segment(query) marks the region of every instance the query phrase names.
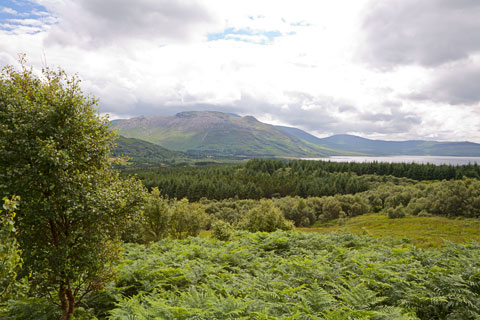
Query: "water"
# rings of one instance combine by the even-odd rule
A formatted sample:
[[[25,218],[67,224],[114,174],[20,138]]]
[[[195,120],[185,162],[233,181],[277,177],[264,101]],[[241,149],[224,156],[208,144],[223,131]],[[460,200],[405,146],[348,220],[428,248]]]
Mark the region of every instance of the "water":
[[[424,164],[428,163],[438,165],[446,164],[449,165],[462,165],[473,164],[475,163],[480,164],[480,157],[466,157],[444,156],[333,156],[326,158],[301,158],[304,160],[326,161],[339,162],[374,162],[401,163],[415,163]]]

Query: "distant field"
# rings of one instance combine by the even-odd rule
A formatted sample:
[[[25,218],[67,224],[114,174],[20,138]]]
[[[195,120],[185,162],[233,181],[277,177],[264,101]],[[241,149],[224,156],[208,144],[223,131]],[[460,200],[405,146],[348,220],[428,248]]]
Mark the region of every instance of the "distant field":
[[[387,216],[379,214],[370,214],[347,219],[344,225],[329,223],[327,225],[308,228],[297,228],[297,230],[305,232],[317,232],[321,233],[338,232],[347,232],[360,235],[370,235],[374,237],[385,238],[389,237],[400,239],[408,239],[413,244],[419,247],[436,247],[443,246],[448,241],[459,243],[464,243],[472,241],[480,241],[480,220],[476,219],[451,219],[443,217],[424,217],[410,216],[398,219],[389,219]]]

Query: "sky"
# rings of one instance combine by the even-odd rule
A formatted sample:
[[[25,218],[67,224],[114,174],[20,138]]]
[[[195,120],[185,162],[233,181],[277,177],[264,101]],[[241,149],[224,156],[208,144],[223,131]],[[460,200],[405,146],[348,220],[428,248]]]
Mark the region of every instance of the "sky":
[[[479,0],[342,0],[330,1],[308,0],[101,0],[0,0],[0,67],[18,64],[18,53],[25,53],[30,64],[36,68],[47,66],[61,67],[70,74],[78,73],[84,92],[99,98],[99,112],[113,119],[155,115],[172,115],[178,112],[193,110],[212,110],[254,116],[261,121],[277,125],[295,126],[320,137],[344,133],[376,139],[397,140],[418,139],[444,141],[480,141],[480,5]]]

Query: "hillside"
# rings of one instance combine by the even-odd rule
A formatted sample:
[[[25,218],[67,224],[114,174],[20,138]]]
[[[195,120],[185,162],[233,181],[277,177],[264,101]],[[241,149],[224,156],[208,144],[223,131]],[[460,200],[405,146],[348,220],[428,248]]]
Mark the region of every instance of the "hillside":
[[[130,162],[137,164],[162,163],[191,158],[193,156],[182,152],[169,150],[160,146],[143,140],[132,138],[127,138],[119,135],[116,140],[116,147],[112,149],[112,157],[118,158],[127,157]]]
[[[338,155],[377,155],[381,156],[396,155],[464,156],[480,156],[480,144],[469,142],[444,142],[417,140],[397,141],[373,140],[346,134],[335,135],[325,138],[318,138],[298,128],[281,126],[275,126],[263,123],[251,116],[241,117],[237,115],[211,111],[192,111],[179,113],[173,116],[166,116],[138,117],[126,120],[115,120],[110,123],[122,136],[143,140],[171,150],[220,156],[267,157],[318,157]],[[145,145],[139,142],[132,141],[127,149],[151,156],[164,158],[179,157],[167,154],[166,149],[153,151],[153,145]],[[147,149],[142,151],[143,147]]]
[[[469,142],[444,142],[417,140],[399,141],[371,140],[351,135],[336,135],[322,139],[318,139],[317,144],[321,146],[348,151],[376,155],[419,155],[442,156],[480,156],[480,144]]]
[[[209,111],[199,112],[193,111],[179,113],[173,116],[138,117],[126,120],[117,120],[112,122],[112,126],[117,129],[120,134],[126,137],[141,139],[159,145],[168,149],[189,152],[238,156],[278,156],[289,157],[314,156],[347,155],[352,153],[335,150],[328,147],[321,146],[283,132],[274,126],[263,123],[251,116],[241,117],[225,113]]]

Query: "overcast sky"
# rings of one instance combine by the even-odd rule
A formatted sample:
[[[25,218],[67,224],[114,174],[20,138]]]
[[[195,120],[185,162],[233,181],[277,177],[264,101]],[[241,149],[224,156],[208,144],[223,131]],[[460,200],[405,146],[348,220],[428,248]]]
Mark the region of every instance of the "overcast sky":
[[[111,119],[147,115],[168,115],[187,110],[213,110],[254,116],[267,123],[295,126],[321,137],[339,133],[357,134],[365,137],[395,140],[411,139],[480,141],[480,0],[337,0],[333,1],[305,0],[135,0],[1,0],[0,5],[0,66],[16,63],[18,53],[25,53],[33,66],[59,66],[71,73],[78,73],[82,79],[84,91],[100,98],[100,113],[109,114]]]

